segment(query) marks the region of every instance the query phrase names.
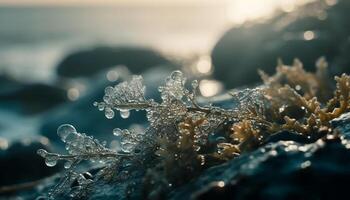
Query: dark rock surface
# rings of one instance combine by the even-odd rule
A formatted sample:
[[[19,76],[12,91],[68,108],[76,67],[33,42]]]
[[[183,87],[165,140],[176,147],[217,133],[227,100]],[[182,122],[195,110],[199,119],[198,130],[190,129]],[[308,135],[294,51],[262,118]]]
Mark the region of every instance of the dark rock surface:
[[[14,110],[24,114],[33,114],[45,111],[67,101],[67,97],[66,90],[53,86],[40,83],[26,84],[20,83],[22,84],[16,84],[16,86],[10,86],[0,91],[0,97],[1,107],[8,109]]]
[[[5,150],[0,150],[0,188],[3,186],[24,183],[37,180],[51,175],[59,170],[60,168],[59,166],[53,167],[47,167],[41,157],[36,154],[37,150],[41,148],[49,151],[53,151],[48,142],[47,138],[42,137],[37,140],[28,140],[17,141],[12,144]]]
[[[89,49],[76,52],[69,55],[58,65],[57,70],[58,75],[65,77],[81,77],[90,76],[95,74],[101,71],[117,65],[123,65],[127,66],[130,71],[137,74],[142,72],[152,67],[160,65],[174,66],[170,61],[163,56],[156,52],[150,49],[134,48],[127,48],[99,47]]]
[[[261,69],[270,74],[274,73],[277,59],[280,58],[288,64],[291,64],[294,58],[298,58],[303,62],[306,69],[313,71],[315,68],[315,61],[321,56],[325,56],[330,63],[330,70],[332,74],[349,73],[350,69],[347,67],[349,62],[349,45],[350,25],[349,16],[350,2],[346,0],[340,0],[337,4],[326,9],[325,12],[315,11],[314,4],[305,7],[295,13],[289,14],[281,14],[263,23],[250,24],[243,26],[230,29],[219,39],[212,52],[212,60],[215,67],[214,77],[227,83],[227,87],[236,87],[255,83],[261,81],[256,70]],[[305,31],[312,31],[314,37],[309,40],[305,40],[304,35]],[[244,80],[240,77],[246,77]]]

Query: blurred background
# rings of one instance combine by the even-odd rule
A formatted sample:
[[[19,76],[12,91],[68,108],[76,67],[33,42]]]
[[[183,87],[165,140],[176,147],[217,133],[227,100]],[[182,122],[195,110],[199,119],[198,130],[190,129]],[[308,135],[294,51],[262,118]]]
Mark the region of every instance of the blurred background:
[[[39,179],[59,170],[60,166],[48,169],[35,153],[38,148],[62,150],[62,144],[56,135],[56,130],[59,125],[66,123],[74,124],[78,131],[93,135],[100,139],[110,141],[111,148],[118,148],[118,141],[112,134],[113,127],[143,129],[146,119],[143,112],[128,113],[109,120],[91,104],[95,101],[101,101],[105,87],[128,79],[131,74],[143,74],[147,87],[147,96],[158,99],[157,87],[172,70],[179,69],[185,72],[190,79],[200,79],[200,94],[204,97],[212,97],[232,88],[240,88],[259,84],[258,69],[262,69],[268,73],[273,74],[277,59],[282,58],[286,64],[291,64],[294,58],[300,58],[307,70],[314,70],[314,64],[319,57],[325,56],[329,63],[329,68],[332,75],[350,71],[349,59],[350,45],[349,40],[350,24],[349,17],[350,1],[343,0],[176,0],[8,0],[0,0],[0,186],[25,182]],[[24,169],[22,165],[29,162],[30,166]]]

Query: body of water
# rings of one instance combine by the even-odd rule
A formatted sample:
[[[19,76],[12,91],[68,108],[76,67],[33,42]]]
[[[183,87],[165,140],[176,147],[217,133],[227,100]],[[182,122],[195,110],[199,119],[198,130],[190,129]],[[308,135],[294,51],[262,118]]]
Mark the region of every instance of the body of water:
[[[227,29],[229,24],[226,18],[225,6],[219,5],[187,6],[124,6],[104,7],[100,6],[94,7],[0,7],[0,68],[3,72],[11,74],[20,79],[27,81],[35,80],[46,81],[51,79],[54,74],[52,70],[63,57],[71,52],[86,47],[98,45],[121,46],[142,46],[151,47],[166,53],[184,55],[193,53],[202,54],[209,52],[220,35]]]

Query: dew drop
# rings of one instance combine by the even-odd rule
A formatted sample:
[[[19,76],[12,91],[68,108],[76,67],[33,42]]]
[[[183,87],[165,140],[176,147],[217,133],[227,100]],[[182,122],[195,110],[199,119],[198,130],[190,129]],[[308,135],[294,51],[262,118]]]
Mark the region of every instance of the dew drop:
[[[111,108],[106,108],[105,111],[105,115],[107,119],[111,119],[114,118],[115,113],[114,112]]]
[[[120,116],[124,119],[128,118],[130,115],[130,111],[128,110],[121,110],[120,112]]]
[[[57,164],[58,156],[54,155],[50,156],[47,156],[45,160],[45,164],[49,167],[52,167],[56,165]]]
[[[93,105],[93,106],[97,107],[98,106],[98,102],[94,102]]]
[[[105,88],[105,94],[108,96],[112,96],[114,92],[114,88],[111,86],[109,86]]]
[[[67,136],[71,134],[72,133],[77,133],[76,129],[72,125],[68,124],[64,124],[58,127],[60,128],[57,129],[57,133],[59,137],[60,137],[63,142],[67,142],[66,141]]]
[[[106,95],[103,97],[104,102],[109,103],[111,102],[112,98],[110,96]]]
[[[113,134],[116,136],[121,136],[122,134],[122,130],[120,128],[117,128],[113,129]]]
[[[44,158],[45,158],[48,153],[47,151],[43,149],[39,149],[38,151],[37,149],[37,154]]]
[[[65,169],[69,169],[72,165],[72,161],[68,161],[64,163],[64,167]]]
[[[105,103],[101,102],[100,103],[99,102],[97,106],[99,111],[103,111],[105,108]]]
[[[183,73],[181,71],[177,70],[175,71],[173,71],[170,76],[172,80],[178,81],[182,81],[183,79]]]

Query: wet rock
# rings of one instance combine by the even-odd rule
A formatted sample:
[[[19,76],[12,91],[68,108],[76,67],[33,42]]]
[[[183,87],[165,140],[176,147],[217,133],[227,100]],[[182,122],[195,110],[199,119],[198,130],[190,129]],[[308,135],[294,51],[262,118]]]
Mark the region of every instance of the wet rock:
[[[14,79],[10,76],[5,74],[1,74],[0,77],[0,85],[1,91],[2,91],[6,90],[4,91],[10,90],[14,88],[20,87],[23,84],[18,81]]]
[[[304,63],[304,67],[308,70],[315,71],[315,61],[321,56],[325,56],[330,63],[330,71],[334,74],[339,74],[343,72],[349,73],[350,71],[346,64],[349,63],[349,46],[350,24],[348,19],[350,16],[347,11],[350,7],[350,1],[342,0],[335,5],[323,11],[319,9],[314,9],[315,5],[319,5],[321,1],[309,5],[295,13],[289,14],[280,14],[264,23],[248,24],[247,25],[233,28],[226,32],[219,40],[212,52],[212,60],[215,67],[214,76],[218,79],[224,81],[228,87],[234,87],[252,84],[261,81],[256,70],[261,69],[272,75],[275,70],[276,60],[280,57],[286,64],[291,64],[294,58],[298,58]]]
[[[22,84],[15,87],[10,87],[4,90],[0,90],[0,103],[3,108],[17,111],[21,113],[28,114],[33,114],[45,111],[54,107],[66,101],[67,99],[66,91],[63,89],[57,87],[39,83],[35,84]]]
[[[331,121],[331,124],[333,128],[335,128],[341,132],[345,137],[349,139],[350,137],[350,113],[346,113]]]
[[[9,147],[4,149],[0,150],[0,187],[5,186],[36,181],[47,176],[51,175],[56,172],[61,168],[60,166],[52,167],[47,167],[41,157],[37,155],[36,151],[41,148],[50,151],[52,151],[47,138],[42,137],[37,140],[23,140],[17,141],[9,145]],[[15,186],[13,190],[5,190],[0,192],[15,192]],[[23,189],[22,187],[17,189]]]
[[[129,70],[133,73],[140,73],[152,67],[160,65],[166,65],[170,67],[174,67],[172,63],[167,59],[158,53],[150,49],[134,48],[123,48],[101,47],[94,48],[76,52],[69,55],[58,65],[57,70],[58,75],[65,77],[81,77],[90,76],[95,74],[101,71],[117,65],[123,65],[127,66]]]
[[[174,191],[169,195],[170,199],[209,199],[213,197],[219,197],[222,199],[331,199],[337,197],[345,197],[347,194],[347,187],[345,183],[350,177],[350,169],[347,167],[350,163],[350,152],[341,141],[320,141],[310,144],[302,144],[294,142],[281,141],[276,143],[272,143],[260,148],[255,151],[223,164],[209,169],[203,173],[203,175],[184,186]]]
[[[315,141],[314,140],[307,138],[307,137],[297,133],[288,131],[281,131],[276,133],[275,133],[267,138],[267,140],[263,143],[265,144],[272,143],[280,141],[292,141],[304,144],[310,143]]]

